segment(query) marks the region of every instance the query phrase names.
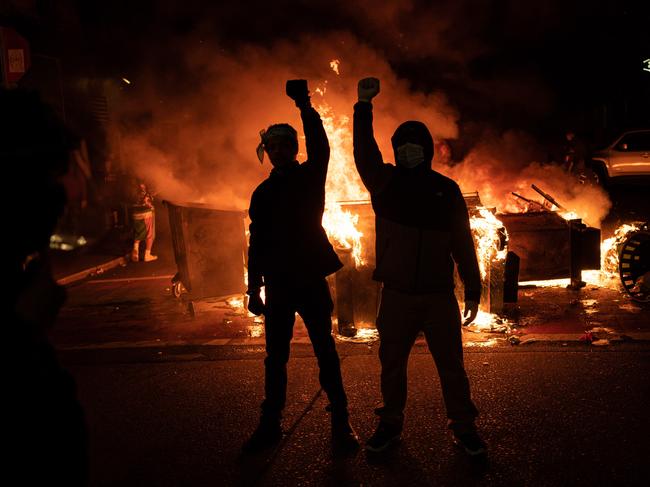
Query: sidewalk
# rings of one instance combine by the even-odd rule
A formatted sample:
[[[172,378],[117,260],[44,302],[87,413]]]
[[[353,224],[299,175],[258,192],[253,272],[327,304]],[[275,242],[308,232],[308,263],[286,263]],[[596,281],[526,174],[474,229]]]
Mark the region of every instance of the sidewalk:
[[[264,345],[263,320],[248,315],[240,304],[204,301],[194,306],[196,314],[192,314],[185,298],[173,298],[171,291],[171,278],[176,271],[173,259],[162,247],[157,262],[125,263],[85,281],[78,281],[68,287],[68,299],[60,314],[52,336],[59,348],[108,348],[197,345]],[[473,326],[464,329],[464,346],[469,347],[486,347],[524,345],[541,341],[578,342],[599,346],[623,341],[650,340],[650,308],[631,301],[627,295],[615,290],[589,286],[577,292],[561,288],[526,288],[520,290],[517,306],[510,311],[506,326],[496,326],[493,331]],[[308,342],[307,330],[298,318],[294,332],[294,340]],[[365,336],[351,341],[368,343],[378,338],[374,329],[364,329]],[[341,341],[350,341],[342,337],[336,337]],[[106,260],[111,266],[116,261]]]
[[[84,246],[68,251],[51,249],[50,254],[50,260],[53,274],[58,283],[62,285],[69,285],[75,282],[104,273],[113,268],[126,265],[127,261],[126,256],[128,249],[128,242],[123,234],[117,229],[113,229],[99,241],[90,243]]]
[[[187,300],[174,298],[171,291],[171,278],[177,271],[171,243],[171,232],[165,210],[157,214],[157,235],[153,251],[159,258],[154,262],[131,262],[124,257],[130,249],[129,235],[113,232],[99,244],[70,252],[58,252],[53,255],[52,262],[55,277],[68,288],[68,299],[61,312],[53,337],[57,346],[68,348],[103,348],[200,345],[264,345],[264,321],[249,316],[241,306],[234,307],[225,302],[199,302],[194,307],[194,316],[189,310]],[[621,291],[588,285],[579,291],[571,291],[562,287],[548,288],[523,288],[519,290],[518,303],[508,311],[506,323],[496,324],[491,331],[475,326],[464,329],[464,347],[487,347],[521,345],[542,342],[577,342],[599,346],[623,341],[650,340],[650,306],[637,304]],[[298,318],[294,332],[294,339],[308,343],[306,330]],[[365,329],[365,338],[355,340],[367,344],[377,339],[375,329]],[[349,341],[342,337],[336,337],[341,341]]]

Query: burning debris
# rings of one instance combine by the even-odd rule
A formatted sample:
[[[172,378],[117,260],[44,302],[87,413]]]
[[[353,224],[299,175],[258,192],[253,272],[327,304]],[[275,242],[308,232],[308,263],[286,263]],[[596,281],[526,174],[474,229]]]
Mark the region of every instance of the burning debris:
[[[586,225],[572,212],[568,211],[553,196],[533,184],[530,186],[545,199],[543,204],[513,192],[513,195],[527,204],[526,211],[514,213],[501,213],[499,216],[508,230],[511,240],[511,248],[521,259],[520,278],[524,281],[535,281],[565,278],[570,278],[569,286],[576,288],[583,287],[582,270],[600,270],[600,230]]]
[[[641,302],[650,302],[650,231],[647,223],[622,224],[615,232],[614,236],[603,242],[603,264],[601,268],[601,279],[610,282],[618,277],[622,286],[632,299]]]

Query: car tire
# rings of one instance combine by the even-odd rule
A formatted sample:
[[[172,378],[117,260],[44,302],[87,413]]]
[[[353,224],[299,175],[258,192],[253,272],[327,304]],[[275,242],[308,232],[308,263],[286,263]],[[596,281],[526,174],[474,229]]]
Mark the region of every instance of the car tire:
[[[593,170],[596,180],[598,184],[605,188],[609,185],[609,179],[606,167],[602,164],[593,164]]]

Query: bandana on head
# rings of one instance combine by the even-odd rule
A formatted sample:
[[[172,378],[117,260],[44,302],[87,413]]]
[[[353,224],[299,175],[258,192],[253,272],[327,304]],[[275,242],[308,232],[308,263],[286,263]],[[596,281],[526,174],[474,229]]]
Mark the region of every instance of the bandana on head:
[[[273,125],[266,130],[262,130],[259,132],[260,136],[260,142],[258,145],[256,150],[257,156],[261,164],[263,163],[266,143],[272,138],[279,137],[291,138],[297,142],[297,132],[292,127],[287,124],[280,124],[278,125]]]

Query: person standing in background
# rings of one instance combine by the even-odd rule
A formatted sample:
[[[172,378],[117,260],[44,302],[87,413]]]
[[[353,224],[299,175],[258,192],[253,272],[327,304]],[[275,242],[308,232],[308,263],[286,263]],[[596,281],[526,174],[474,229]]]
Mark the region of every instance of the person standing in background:
[[[140,256],[139,251],[141,241],[145,240],[145,248],[144,261],[149,262],[157,260],[157,256],[151,253],[152,248],[155,238],[155,216],[153,200],[153,196],[143,181],[138,181],[132,208],[132,217],[134,233],[134,237],[133,248],[131,254],[131,260],[135,262],[139,261]]]

